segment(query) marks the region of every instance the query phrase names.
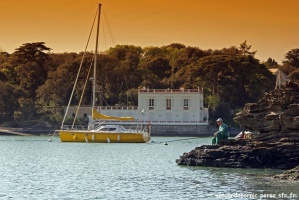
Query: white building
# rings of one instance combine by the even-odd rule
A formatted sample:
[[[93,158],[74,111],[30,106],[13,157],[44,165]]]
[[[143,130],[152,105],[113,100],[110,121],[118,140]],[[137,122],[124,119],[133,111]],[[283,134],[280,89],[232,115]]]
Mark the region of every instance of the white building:
[[[135,120],[144,121],[146,122],[151,121],[152,124],[206,124],[208,119],[208,109],[203,107],[203,95],[202,90],[198,89],[148,89],[144,88],[138,90],[138,107],[134,106],[100,106],[96,109],[101,113],[105,115],[122,117],[126,116],[130,116],[135,118]],[[80,107],[77,118],[83,118],[91,115],[91,107]],[[70,107],[68,116],[75,116],[76,108],[78,107]],[[127,123],[126,121],[121,123]],[[143,113],[143,115],[139,114]]]
[[[158,124],[178,124],[176,123],[185,124],[198,124],[205,123],[208,118],[208,111],[203,106],[203,92],[199,89],[183,89],[185,88],[177,89],[149,89],[143,88],[138,91],[138,109],[144,109],[145,113],[148,113],[148,118],[153,124],[157,123]]]
[[[105,121],[106,124],[120,124],[128,126],[135,124],[137,120],[142,124],[146,124],[150,122],[152,126],[152,133],[159,133],[159,135],[177,135],[192,134],[200,132],[206,132],[206,128],[208,125],[208,108],[204,108],[203,103],[203,92],[199,89],[150,89],[144,88],[138,90],[138,107],[134,106],[101,106],[97,107],[97,110],[104,115],[122,117],[129,116],[135,118],[135,121]],[[91,107],[81,107],[77,115],[78,118],[83,118],[90,117],[91,113]],[[77,107],[70,107],[69,110],[68,116],[75,116],[76,110]]]

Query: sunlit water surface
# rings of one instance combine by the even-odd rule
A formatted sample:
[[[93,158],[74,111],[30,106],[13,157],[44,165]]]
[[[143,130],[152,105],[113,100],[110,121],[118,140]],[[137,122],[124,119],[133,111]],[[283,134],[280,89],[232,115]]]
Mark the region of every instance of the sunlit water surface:
[[[278,199],[299,199],[299,183],[273,179],[272,176],[282,172],[277,170],[255,169],[238,169],[203,167],[194,167],[178,166],[175,162],[184,152],[188,152],[198,146],[210,143],[211,138],[154,137],[152,143],[146,144],[123,144],[61,143],[58,137],[54,138],[53,142],[48,142],[51,136],[0,136],[0,146],[1,150],[0,157],[0,199],[57,199],[61,200],[72,199],[149,199]]]

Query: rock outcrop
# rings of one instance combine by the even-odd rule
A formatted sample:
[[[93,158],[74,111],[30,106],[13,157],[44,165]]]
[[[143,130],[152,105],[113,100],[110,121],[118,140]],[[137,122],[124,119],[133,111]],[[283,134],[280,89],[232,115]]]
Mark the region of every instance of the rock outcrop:
[[[288,170],[285,172],[279,175],[274,176],[274,178],[276,178],[284,180],[289,180],[298,181],[299,179],[299,166],[296,167],[290,170]]]
[[[291,82],[283,89],[276,89],[270,93],[265,94],[257,103],[252,103],[246,104],[242,111],[236,115],[235,121],[243,127],[261,133],[257,139],[257,140],[262,139],[270,135],[274,135],[274,136],[278,133],[284,133],[283,135],[273,138],[269,138],[270,140],[274,139],[278,140],[282,137],[299,137],[299,82],[295,83]]]
[[[266,94],[256,103],[252,103],[246,104],[242,111],[236,115],[235,121],[245,128],[258,133],[259,134],[253,134],[252,139],[248,140],[241,139],[237,140],[232,139],[223,141],[219,144],[214,146],[206,145],[196,148],[190,152],[183,154],[180,158],[175,161],[180,165],[199,166],[236,167],[241,168],[263,168],[290,169],[299,165],[299,81],[290,83],[283,89],[278,89]]]
[[[180,158],[176,160],[177,164],[181,165],[194,166],[206,166],[221,167],[244,168],[262,168],[285,169],[290,169],[295,167],[299,165],[299,137],[295,140],[290,140],[287,138],[283,138],[276,142],[265,142],[249,140],[236,140],[232,139],[220,142],[220,145],[206,145],[196,148],[190,152],[183,154]]]

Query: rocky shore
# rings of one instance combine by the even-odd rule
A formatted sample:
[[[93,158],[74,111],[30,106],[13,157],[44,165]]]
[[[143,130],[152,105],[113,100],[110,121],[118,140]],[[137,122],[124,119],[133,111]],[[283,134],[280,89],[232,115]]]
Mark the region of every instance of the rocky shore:
[[[283,174],[275,177],[276,178],[295,180],[299,180],[299,149],[299,82],[291,82],[282,89],[278,89],[266,94],[256,103],[252,103],[246,104],[242,111],[236,115],[235,121],[245,128],[259,134],[253,134],[251,139],[238,139],[240,140],[230,139],[222,142],[218,145],[206,145],[196,148],[190,152],[184,154],[176,161],[178,165],[199,166],[229,167],[238,168],[261,168],[284,169],[292,169]]]

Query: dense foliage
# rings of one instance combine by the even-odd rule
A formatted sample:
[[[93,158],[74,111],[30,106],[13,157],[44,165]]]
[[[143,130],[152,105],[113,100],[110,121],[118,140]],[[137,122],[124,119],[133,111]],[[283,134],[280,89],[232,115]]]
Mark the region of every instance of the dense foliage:
[[[118,45],[97,56],[98,63],[97,70],[98,81],[97,86],[97,103],[103,105],[128,104],[137,106],[137,91],[139,87],[158,88],[203,88],[205,98],[205,106],[210,108],[210,116],[218,115],[228,119],[232,119],[231,112],[243,107],[245,103],[257,101],[263,93],[274,89],[275,83],[275,76],[269,72],[268,68],[279,67],[284,71],[288,70],[292,78],[298,78],[299,49],[293,49],[286,54],[284,64],[280,67],[276,61],[270,58],[264,64],[255,58],[255,52],[250,52],[250,46],[245,41],[238,47],[234,46],[217,50],[203,50],[197,47],[186,47],[185,45],[176,43],[160,47],[147,47],[143,48],[131,45]],[[50,53],[51,49],[42,42],[22,44],[14,53],[0,52],[0,123],[9,120],[20,120],[40,118],[55,122],[60,122],[62,115],[63,106],[67,106],[83,55],[86,59],[82,63],[82,72],[79,76],[79,80],[74,92],[74,98],[71,103],[76,105],[79,101],[86,81],[92,73],[90,69],[94,58],[92,52],[83,53]],[[91,105],[91,81],[88,81],[82,105]]]

